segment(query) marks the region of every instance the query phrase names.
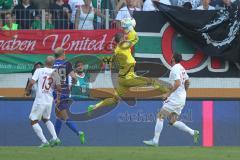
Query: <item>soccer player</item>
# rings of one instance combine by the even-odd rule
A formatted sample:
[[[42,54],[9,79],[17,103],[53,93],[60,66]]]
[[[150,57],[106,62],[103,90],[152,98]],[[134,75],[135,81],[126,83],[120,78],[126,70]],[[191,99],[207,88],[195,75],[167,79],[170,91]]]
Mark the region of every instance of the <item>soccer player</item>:
[[[163,123],[165,118],[168,118],[169,122],[169,124],[183,131],[188,133],[192,136],[193,136],[194,143],[198,143],[199,137],[199,131],[191,129],[187,125],[180,121],[178,121],[178,119],[185,104],[186,100],[186,91],[188,90],[190,82],[189,77],[186,72],[184,68],[180,63],[182,59],[182,58],[181,54],[175,53],[171,61],[172,65],[171,71],[169,76],[169,80],[172,82],[173,86],[169,93],[164,98],[165,100],[163,106],[158,114],[155,130],[154,138],[151,140],[147,141],[143,141],[144,144],[151,146],[158,146],[159,140],[160,135],[163,128]]]
[[[71,103],[70,96],[69,75],[74,83],[77,79],[75,72],[74,74],[73,68],[71,63],[65,60],[65,54],[63,49],[59,47],[55,49],[55,55],[54,55],[56,59],[54,66],[54,68],[56,68],[57,69],[60,76],[61,87],[61,91],[60,104],[58,105],[56,105],[56,110],[55,108],[57,118],[55,124],[55,129],[57,134],[59,136],[62,125],[62,121],[66,122],[65,123],[80,139],[81,144],[84,144],[85,141],[84,132],[80,131],[77,129],[77,125],[72,121],[71,120],[68,115],[68,111],[70,107]],[[54,98],[56,98],[56,92],[54,92]]]
[[[51,56],[48,56],[45,62],[45,67],[36,69],[31,80],[30,81],[26,89],[26,95],[28,96],[30,95],[32,86],[37,82],[38,87],[36,94],[36,95],[32,108],[29,118],[30,118],[32,127],[35,132],[42,142],[42,144],[38,147],[47,147],[51,145],[51,146],[60,145],[61,142],[57,136],[55,131],[54,126],[50,120],[51,111],[52,109],[53,97],[52,95],[53,89],[57,84],[58,92],[59,93],[60,85],[60,78],[57,72],[52,68],[55,60],[55,58]],[[49,143],[45,137],[41,128],[39,124],[38,123],[41,119],[46,125],[48,129],[52,136],[52,138],[50,141],[50,145]],[[57,100],[59,100],[59,94],[57,95]]]
[[[95,105],[90,105],[88,108],[88,112],[90,112],[96,109],[107,106],[113,106],[118,104],[120,97],[123,97],[129,89],[129,88],[134,87],[152,86],[156,89],[158,89],[161,94],[167,93],[170,90],[166,87],[159,83],[155,80],[149,78],[138,76],[135,74],[134,69],[136,62],[131,52],[131,48],[137,43],[139,39],[137,34],[134,29],[135,24],[134,20],[129,20],[127,19],[122,21],[122,26],[124,30],[124,32],[120,32],[115,35],[115,41],[117,45],[114,52],[113,59],[114,63],[116,63],[119,69],[118,80],[118,85],[114,94],[112,98],[108,98],[100,102]]]

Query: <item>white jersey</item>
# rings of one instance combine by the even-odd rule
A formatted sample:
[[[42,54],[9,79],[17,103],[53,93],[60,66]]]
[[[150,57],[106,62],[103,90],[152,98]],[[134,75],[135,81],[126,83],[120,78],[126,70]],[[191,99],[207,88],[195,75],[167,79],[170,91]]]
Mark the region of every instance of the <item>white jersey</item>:
[[[178,63],[179,64],[175,64],[171,69],[170,76],[169,74],[169,79],[173,86],[175,80],[180,80],[180,86],[169,96],[167,100],[175,104],[184,105],[186,100],[186,94],[185,85],[185,81],[189,79],[189,77],[186,72],[186,71],[182,65]]]
[[[44,67],[46,68],[40,68],[35,71],[33,77],[31,78],[35,81],[37,81],[37,89],[36,96],[34,102],[34,104],[52,104],[53,100],[53,94],[52,96],[53,88],[53,87],[55,83],[53,78],[52,75],[54,71],[54,69]]]

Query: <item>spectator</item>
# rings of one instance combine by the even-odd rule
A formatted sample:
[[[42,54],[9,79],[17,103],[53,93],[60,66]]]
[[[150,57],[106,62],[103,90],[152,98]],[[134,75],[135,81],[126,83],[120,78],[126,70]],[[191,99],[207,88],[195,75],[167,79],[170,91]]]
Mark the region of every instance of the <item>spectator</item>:
[[[9,12],[5,14],[5,25],[1,28],[4,30],[18,30],[19,28],[18,24],[14,23],[13,20],[12,16],[10,12]]]
[[[214,10],[216,9],[212,6],[210,6],[210,4],[211,0],[202,0],[202,5],[198,7],[197,6],[197,10]]]
[[[68,4],[63,2],[63,0],[56,0],[55,3],[50,6],[50,8],[53,18],[53,22],[55,29],[69,29],[70,27],[70,19],[72,11],[70,5]]]
[[[45,12],[45,29],[47,30],[54,29],[54,25],[52,24],[51,13],[47,12]],[[31,29],[37,29],[41,30],[42,28],[42,24],[41,17],[42,16],[38,15],[34,17],[36,18],[35,19],[31,27]]]
[[[187,3],[184,3],[182,7],[188,10],[192,10],[192,4],[189,2],[185,2]]]
[[[12,8],[13,6],[13,0],[0,0],[0,10],[8,10]]]
[[[171,5],[170,1],[168,0],[146,0],[144,3],[143,7],[143,11],[154,11],[158,10],[155,6],[153,2],[154,1],[156,1],[167,5]]]
[[[200,0],[178,0],[178,6],[183,6],[184,3],[189,2],[191,3],[193,9],[195,9],[201,5],[201,4]]]
[[[3,22],[0,14],[0,30],[1,30],[3,26]]]
[[[116,18],[116,20],[120,21],[126,18],[132,18],[133,16],[133,12],[136,11],[141,11],[141,8],[137,8],[136,5],[135,0],[126,0],[126,4],[127,4],[126,6],[121,8],[118,12]]]
[[[33,19],[35,15],[35,11],[34,7],[30,4],[30,0],[22,0],[22,3],[14,7],[13,12],[16,17],[16,21],[20,26],[21,29],[30,29]]]
[[[136,0],[135,3],[137,4],[135,4],[137,8],[141,8],[142,10],[143,6],[143,0]]]
[[[118,11],[123,7],[127,5],[126,2],[126,0],[114,0],[117,1],[115,9],[115,11]]]
[[[75,22],[75,18],[77,9],[82,5],[84,5],[84,0],[69,0],[68,4],[70,5],[72,11],[71,20],[72,24],[76,23]],[[92,4],[91,5],[92,7]]]
[[[222,2],[219,2],[221,3],[217,6],[215,7],[218,9],[226,9],[231,8],[233,4],[231,0],[222,0]]]
[[[93,22],[96,10],[91,6],[92,2],[92,0],[84,0],[84,5],[79,6],[78,10],[77,10],[75,18],[75,29],[82,30],[92,30],[94,29]]]
[[[89,97],[90,79],[90,75],[87,71],[87,68],[82,62],[78,61],[78,63],[77,61],[75,65],[75,69],[74,71],[76,75],[77,79],[77,83],[70,88],[72,88],[71,95],[72,98],[85,98]]]
[[[105,14],[104,10],[107,9],[111,10],[110,11],[110,13],[113,9],[112,3],[108,0],[92,0],[92,6],[98,10],[101,11],[102,14]],[[101,16],[95,16],[94,21],[94,27],[95,29],[99,29],[104,28],[104,25],[103,20]],[[112,15],[111,12],[110,15]]]

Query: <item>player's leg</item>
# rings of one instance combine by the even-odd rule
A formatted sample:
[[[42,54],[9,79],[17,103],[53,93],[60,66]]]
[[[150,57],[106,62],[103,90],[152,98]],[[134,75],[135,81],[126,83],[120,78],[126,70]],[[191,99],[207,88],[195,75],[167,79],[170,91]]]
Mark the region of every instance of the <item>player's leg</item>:
[[[188,133],[192,136],[193,136],[194,140],[194,143],[198,143],[199,137],[199,132],[200,131],[194,130],[189,127],[184,123],[180,121],[178,121],[178,119],[179,115],[177,113],[173,112],[168,116],[169,122],[169,124],[179,129],[180,130],[181,130]]]
[[[61,117],[59,108],[58,107],[57,105],[55,108],[56,120],[54,125],[57,136],[59,136],[62,126],[62,121],[60,117]]]
[[[42,147],[48,147],[49,145],[49,144],[43,133],[42,129],[38,122],[40,120],[41,120],[42,115],[43,111],[43,107],[41,105],[33,104],[33,106],[31,112],[29,116],[30,122],[31,120],[31,125],[34,131],[41,141],[43,143],[39,146]]]
[[[119,98],[116,92],[115,92],[112,97],[108,98],[105,99],[94,105],[90,105],[88,108],[88,112],[90,112],[96,109],[108,106],[114,106],[118,104]]]
[[[159,82],[156,80],[150,78],[139,76],[137,76],[130,79],[127,79],[127,81],[123,80],[125,79],[120,79],[120,83],[122,81],[124,81],[124,86],[127,87],[137,87],[152,86],[156,89],[160,91],[160,94],[164,94],[168,92],[169,90],[169,86],[167,82],[162,82],[164,81]]]
[[[45,124],[47,127],[47,128],[52,136],[52,139],[50,141],[50,145],[53,146],[60,145],[61,143],[61,142],[57,136],[53,123],[50,120],[51,113],[52,107],[52,105],[47,105],[46,104],[45,109],[43,113],[42,120]]]
[[[151,146],[158,146],[159,140],[163,127],[164,120],[170,113],[167,111],[163,109],[160,109],[162,110],[158,113],[155,127],[154,135],[153,139],[147,141],[143,141],[144,144]]]
[[[72,121],[71,120],[68,115],[68,111],[70,107],[70,103],[66,100],[63,101],[62,100],[59,106],[57,111],[56,109],[56,114],[58,118],[56,119],[62,120],[64,121],[68,128],[72,130],[78,137],[79,135],[80,141],[83,145],[85,142],[85,137],[84,132],[83,132],[79,130],[78,129],[76,124]],[[56,122],[55,124],[55,128],[57,128],[56,126]]]
[[[90,105],[88,108],[88,110],[89,112],[99,108],[110,106],[115,106],[117,105],[119,101],[121,96],[123,96],[126,92],[127,88],[120,84],[118,84],[118,86],[114,92],[115,93],[111,96],[113,97],[107,98],[101,101],[95,105]]]

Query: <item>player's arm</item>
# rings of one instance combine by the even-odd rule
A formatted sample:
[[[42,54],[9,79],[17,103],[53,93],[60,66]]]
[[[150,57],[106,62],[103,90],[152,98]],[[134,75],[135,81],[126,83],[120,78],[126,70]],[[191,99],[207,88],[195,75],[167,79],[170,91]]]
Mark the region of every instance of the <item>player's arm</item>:
[[[77,81],[77,77],[74,71],[71,71],[69,74],[72,79],[72,85],[76,83]]]
[[[171,95],[171,94],[177,90],[177,89],[181,84],[180,79],[176,80],[175,80],[173,85],[170,90],[163,98],[165,99]]]
[[[130,31],[127,36],[128,37],[128,41],[132,42],[131,43],[131,47],[133,47],[139,40],[139,38],[136,31],[134,29],[130,30]]]
[[[184,84],[186,92],[189,88],[190,84],[190,81],[191,80],[187,79]]]
[[[56,87],[56,95],[57,93],[56,101],[56,105],[57,107],[59,103],[60,104],[61,90],[61,85],[60,76],[58,72],[57,71],[56,69],[52,74],[52,78],[54,79]]]
[[[28,84],[25,90],[25,94],[26,96],[30,96],[31,92],[31,90],[36,81],[32,79],[31,79]]]
[[[39,69],[36,69],[32,77],[32,78],[29,82],[26,88],[25,93],[26,96],[30,96],[31,92],[31,90],[33,86],[39,78]]]

